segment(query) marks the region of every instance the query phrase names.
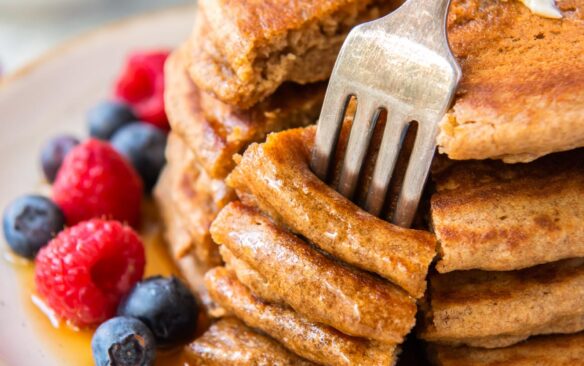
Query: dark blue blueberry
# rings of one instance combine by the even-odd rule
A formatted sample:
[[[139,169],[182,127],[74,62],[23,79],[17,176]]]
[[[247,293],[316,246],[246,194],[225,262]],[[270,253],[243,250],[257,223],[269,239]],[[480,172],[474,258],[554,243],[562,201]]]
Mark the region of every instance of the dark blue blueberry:
[[[94,333],[91,343],[93,358],[96,366],[149,366],[154,364],[155,358],[155,341],[153,335],[146,325],[137,319],[129,317],[115,317],[101,324]]]
[[[45,144],[41,152],[41,162],[44,175],[48,182],[53,183],[65,157],[73,148],[79,144],[79,140],[74,137],[67,135],[63,135],[52,138]]]
[[[44,246],[58,233],[64,228],[65,222],[64,216],[61,210],[50,200],[45,197],[37,195],[28,195],[20,198],[14,201],[5,209],[3,219],[3,228],[5,237],[12,250],[21,256],[31,259],[34,259],[39,250]]]
[[[138,318],[148,326],[154,335],[158,345],[165,347],[185,343],[192,339],[197,326],[199,308],[196,299],[186,285],[174,277],[167,278],[156,276],[144,280],[136,285],[118,308],[118,315]]]
[[[151,125],[144,123],[136,122],[128,125],[120,129],[112,138],[111,142],[114,148],[129,160],[130,162],[142,178],[147,192],[150,192],[156,183],[162,169],[165,164],[165,150],[167,137],[165,132]]]
[[[137,120],[137,118],[129,105],[116,101],[104,101],[90,110],[87,115],[89,131],[90,136],[96,138],[104,140],[109,140],[117,130],[130,123]]]

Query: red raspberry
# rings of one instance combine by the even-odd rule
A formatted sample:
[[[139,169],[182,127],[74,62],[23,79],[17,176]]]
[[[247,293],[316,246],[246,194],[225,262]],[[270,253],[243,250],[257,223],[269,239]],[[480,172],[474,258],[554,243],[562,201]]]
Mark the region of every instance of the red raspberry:
[[[109,143],[94,139],[90,139],[76,147],[66,156],[54,182],[53,191],[53,199],[62,210],[70,226],[79,222],[94,218],[109,218],[125,222],[135,227],[139,227],[143,189],[142,182],[139,176],[127,161],[113,149]]]
[[[38,292],[52,309],[61,317],[80,327],[98,324],[113,316],[121,300],[143,276],[145,261],[144,247],[138,235],[130,228],[116,221],[94,220],[80,223],[63,231],[41,250],[36,258],[35,281]]]
[[[169,51],[156,51],[152,52],[143,52],[132,54],[129,58],[123,72],[117,81],[115,91],[116,97],[129,104],[133,107],[135,113],[141,120],[152,124],[164,130],[168,130],[169,126],[164,107],[164,63],[169,54]]]

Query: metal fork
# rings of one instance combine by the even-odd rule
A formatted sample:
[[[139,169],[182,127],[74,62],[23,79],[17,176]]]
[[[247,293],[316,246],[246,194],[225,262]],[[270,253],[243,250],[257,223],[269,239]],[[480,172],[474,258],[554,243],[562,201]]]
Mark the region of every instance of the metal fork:
[[[450,0],[409,0],[398,9],[384,18],[357,26],[350,33],[341,50],[332,73],[318,125],[311,163],[312,170],[323,180],[327,178],[334,155],[349,99],[354,96],[357,101],[357,108],[349,138],[338,187],[339,192],[350,199],[354,196],[361,170],[380,111],[387,110],[387,119],[369,190],[363,208],[376,216],[381,215],[390,182],[405,132],[410,122],[418,122],[417,134],[392,220],[397,225],[409,228],[415,214],[428,174],[435,149],[438,124],[450,105],[461,76],[461,70],[449,48],[446,32],[446,20]]]

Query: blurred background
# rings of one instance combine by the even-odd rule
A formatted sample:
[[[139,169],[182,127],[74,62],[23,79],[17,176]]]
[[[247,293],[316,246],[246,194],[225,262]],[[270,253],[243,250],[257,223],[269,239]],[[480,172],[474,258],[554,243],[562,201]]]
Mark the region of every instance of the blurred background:
[[[58,44],[83,33],[113,21],[134,15],[163,9],[168,7],[192,3],[196,0],[0,0],[0,75],[10,72],[33,60],[46,51]]]

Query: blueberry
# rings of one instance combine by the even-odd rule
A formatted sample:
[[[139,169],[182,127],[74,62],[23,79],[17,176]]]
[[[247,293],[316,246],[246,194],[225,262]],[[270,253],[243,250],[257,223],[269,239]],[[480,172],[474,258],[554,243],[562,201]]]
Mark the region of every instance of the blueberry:
[[[14,201],[5,209],[3,219],[3,228],[5,237],[12,250],[21,256],[31,259],[34,259],[39,250],[44,246],[59,232],[64,228],[65,220],[63,213],[53,202],[45,197],[37,195],[28,195],[20,198]]]
[[[156,183],[159,175],[165,163],[166,133],[159,129],[146,123],[134,122],[120,129],[112,138],[111,143],[115,149],[128,159],[142,178],[147,191],[150,192]]]
[[[104,101],[93,108],[88,112],[87,116],[90,136],[96,138],[104,140],[109,140],[117,130],[133,121],[137,121],[137,118],[129,105],[116,101]]]
[[[79,144],[79,140],[74,137],[67,135],[63,135],[52,138],[45,144],[41,152],[41,163],[43,172],[48,182],[53,183],[61,165],[65,157],[73,148]]]
[[[138,283],[130,292],[126,299],[121,303],[118,309],[118,315],[125,316],[131,316],[139,319],[147,325],[153,333],[158,345],[165,347],[185,343],[191,339],[196,329],[199,309],[196,299],[186,285],[174,277],[166,278],[159,276],[155,276]]]
[[[155,358],[155,342],[154,337],[148,327],[137,319],[129,317],[115,317],[101,324],[94,333],[91,343],[91,345],[95,366],[149,366],[154,364]]]

